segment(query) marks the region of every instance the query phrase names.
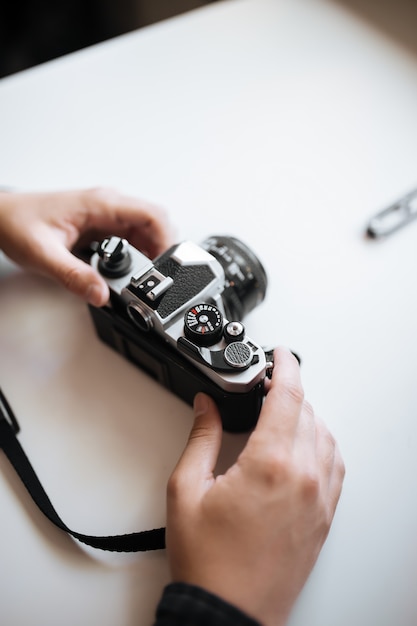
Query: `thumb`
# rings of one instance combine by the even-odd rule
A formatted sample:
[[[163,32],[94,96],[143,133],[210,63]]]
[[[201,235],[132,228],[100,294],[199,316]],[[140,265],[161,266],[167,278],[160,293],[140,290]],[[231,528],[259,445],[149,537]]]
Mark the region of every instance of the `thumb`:
[[[57,245],[52,248],[51,246],[38,263],[39,269],[55,279],[71,292],[82,298],[94,306],[103,306],[109,300],[109,290],[107,285],[103,278],[89,265],[72,254],[69,250],[61,246]]]
[[[177,466],[177,471],[182,474],[185,479],[211,479],[218,457],[220,449],[222,437],[222,427],[220,415],[216,405],[210,397],[202,393],[198,393],[194,400],[194,408],[195,420],[185,449]]]

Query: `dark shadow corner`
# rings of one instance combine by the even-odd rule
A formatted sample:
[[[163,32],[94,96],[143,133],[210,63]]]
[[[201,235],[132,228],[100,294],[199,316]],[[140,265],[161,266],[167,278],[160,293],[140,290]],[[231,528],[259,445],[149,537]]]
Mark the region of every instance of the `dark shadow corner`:
[[[335,3],[340,5],[358,15],[369,22],[376,28],[415,55],[417,55],[417,4],[416,0],[331,0]]]
[[[0,24],[0,78],[4,77],[86,47],[210,3],[217,0],[116,0],[61,0],[57,2],[53,0],[21,0],[17,2],[3,2]]]

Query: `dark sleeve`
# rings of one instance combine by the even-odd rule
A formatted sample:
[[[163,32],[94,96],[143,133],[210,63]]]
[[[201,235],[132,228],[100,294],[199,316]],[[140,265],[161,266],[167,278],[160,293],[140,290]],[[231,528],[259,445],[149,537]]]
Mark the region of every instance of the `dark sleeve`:
[[[172,583],[165,587],[163,594],[157,608],[155,626],[260,626],[259,622],[249,617],[232,605],[218,597],[199,587],[183,583]]]

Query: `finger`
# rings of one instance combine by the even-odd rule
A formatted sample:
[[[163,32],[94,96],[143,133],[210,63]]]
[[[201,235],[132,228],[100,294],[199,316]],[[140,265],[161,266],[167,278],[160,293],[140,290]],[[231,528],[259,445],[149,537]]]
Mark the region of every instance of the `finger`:
[[[212,399],[207,395],[200,393],[195,397],[194,404],[195,420],[185,449],[178,463],[175,473],[183,478],[188,485],[192,483],[212,480],[220,449],[222,437],[222,428],[221,419],[217,407]]]
[[[97,307],[105,305],[109,298],[109,289],[103,278],[90,266],[76,257],[63,246],[57,242],[51,241],[49,247],[40,249],[34,268],[42,272],[55,279],[67,289],[87,302]]]
[[[172,230],[165,213],[161,208],[149,204],[132,197],[120,194],[110,189],[101,188],[85,192],[85,200],[88,210],[88,219],[85,226],[87,230],[97,230],[120,236],[126,236],[134,246],[151,253],[151,255],[156,254],[166,249],[172,241]]]
[[[298,424],[304,400],[304,394],[301,382],[299,363],[290,351],[284,348],[277,348],[274,354],[274,369],[268,392],[261,411],[256,429],[277,437],[278,436],[293,438],[298,428]]]

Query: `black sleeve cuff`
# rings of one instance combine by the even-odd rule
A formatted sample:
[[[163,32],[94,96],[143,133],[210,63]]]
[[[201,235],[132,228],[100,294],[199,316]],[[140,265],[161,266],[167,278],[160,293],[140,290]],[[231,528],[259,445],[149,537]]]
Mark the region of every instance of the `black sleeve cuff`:
[[[229,603],[201,588],[184,583],[171,583],[165,587],[163,594],[157,608],[155,626],[260,626],[259,622],[251,618]]]

